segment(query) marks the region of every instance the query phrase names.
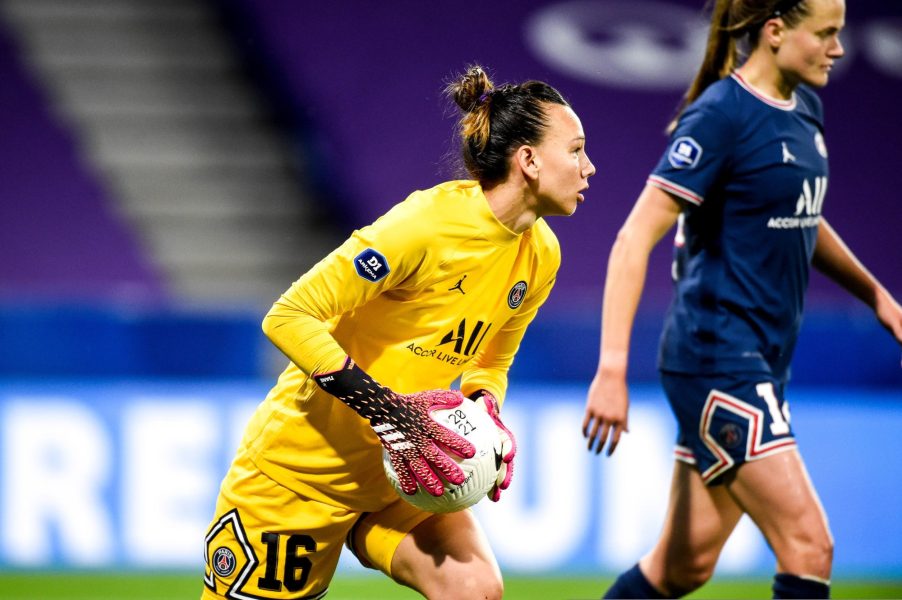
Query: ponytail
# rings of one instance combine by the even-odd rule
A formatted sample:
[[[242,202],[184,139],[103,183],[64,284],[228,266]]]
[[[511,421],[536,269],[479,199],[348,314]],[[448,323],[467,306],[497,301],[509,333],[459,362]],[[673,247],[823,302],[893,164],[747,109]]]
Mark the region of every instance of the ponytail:
[[[459,124],[461,136],[470,142],[479,151],[483,151],[490,137],[491,112],[490,101],[494,86],[485,71],[478,65],[470,66],[464,75],[446,87],[446,92],[454,101],[464,114]]]
[[[707,7],[711,7],[711,21],[704,59],[699,70],[684,96],[675,115],[667,127],[667,132],[672,133],[686,107],[698,98],[710,85],[727,76],[739,66],[741,58],[738,46],[739,39],[747,38],[749,48],[754,48],[757,44],[761,28],[768,19],[780,17],[788,27],[795,27],[807,13],[806,0],[709,0]]]
[[[674,117],[668,125],[667,132],[671,133],[675,129],[680,116],[687,106],[699,97],[707,87],[729,74],[737,63],[736,41],[729,29],[730,21],[730,10],[733,0],[709,0],[709,6],[713,4],[711,20],[704,58],[698,72],[690,85],[681,102]]]

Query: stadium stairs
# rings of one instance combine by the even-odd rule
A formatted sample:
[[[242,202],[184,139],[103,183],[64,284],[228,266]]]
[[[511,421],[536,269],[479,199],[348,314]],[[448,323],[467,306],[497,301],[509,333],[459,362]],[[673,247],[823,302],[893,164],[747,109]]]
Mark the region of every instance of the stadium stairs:
[[[128,222],[137,230],[145,248],[162,271],[171,295],[182,303],[220,306],[232,303],[268,303],[336,244],[337,238],[322,217],[315,195],[303,179],[304,160],[297,144],[289,140],[230,37],[216,3],[201,0],[0,0],[0,13],[20,47],[27,64],[50,97],[54,111],[78,137],[86,162],[96,170]]]

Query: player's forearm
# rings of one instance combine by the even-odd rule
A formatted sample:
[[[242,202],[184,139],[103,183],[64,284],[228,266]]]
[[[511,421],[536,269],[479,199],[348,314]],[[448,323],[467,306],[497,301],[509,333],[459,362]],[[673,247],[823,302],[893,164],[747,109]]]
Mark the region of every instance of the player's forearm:
[[[601,347],[598,371],[600,375],[625,376],[632,328],[645,281],[650,253],[655,246],[677,221],[681,210],[679,200],[653,185],[646,185],[637,202],[617,236],[609,258],[603,301]]]
[[[598,374],[625,376],[627,367],[632,327],[645,282],[649,254],[630,239],[628,232],[621,231],[614,245],[609,259],[603,299],[601,344]]]
[[[346,353],[331,334],[323,321],[301,310],[284,297],[276,302],[264,318],[262,327],[265,334],[279,350],[303,371],[309,375],[336,370],[343,365]]]
[[[508,385],[508,373],[514,359],[522,335],[514,336],[515,340],[505,337],[505,332],[501,332],[484,351],[477,355],[467,368],[461,375],[460,389],[464,395],[469,396],[481,389],[487,390],[493,394],[498,401],[499,405],[503,403]],[[510,346],[503,341],[515,344]]]
[[[822,220],[819,226],[818,236],[812,261],[813,266],[870,307],[875,308],[878,294],[882,288],[877,280],[854,255],[838,235],[826,221]]]

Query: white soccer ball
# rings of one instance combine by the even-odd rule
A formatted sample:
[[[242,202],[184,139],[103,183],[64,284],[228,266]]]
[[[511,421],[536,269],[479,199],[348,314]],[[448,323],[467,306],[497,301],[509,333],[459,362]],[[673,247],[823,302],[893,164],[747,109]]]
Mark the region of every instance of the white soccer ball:
[[[475,446],[476,452],[472,458],[461,458],[452,453],[447,453],[463,469],[466,479],[459,485],[454,485],[444,481],[444,495],[437,497],[432,495],[420,486],[414,495],[408,495],[401,490],[397,476],[392,466],[387,451],[383,448],[383,465],[387,476],[393,487],[404,500],[423,510],[434,513],[444,513],[460,511],[473,505],[485,496],[495,483],[501,466],[502,442],[500,431],[491,416],[475,401],[465,400],[459,407],[451,409],[439,409],[431,413],[432,418],[446,427],[464,437]]]

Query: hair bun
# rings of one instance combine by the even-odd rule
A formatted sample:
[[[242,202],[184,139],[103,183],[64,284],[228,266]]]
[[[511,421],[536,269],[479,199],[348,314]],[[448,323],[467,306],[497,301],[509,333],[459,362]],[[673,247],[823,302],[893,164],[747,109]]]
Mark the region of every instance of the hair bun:
[[[472,65],[460,76],[448,86],[448,91],[456,103],[463,111],[468,112],[475,110],[484,102],[493,89],[493,85],[484,69],[478,65]]]

